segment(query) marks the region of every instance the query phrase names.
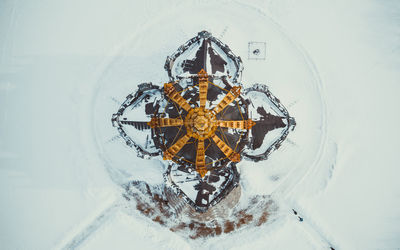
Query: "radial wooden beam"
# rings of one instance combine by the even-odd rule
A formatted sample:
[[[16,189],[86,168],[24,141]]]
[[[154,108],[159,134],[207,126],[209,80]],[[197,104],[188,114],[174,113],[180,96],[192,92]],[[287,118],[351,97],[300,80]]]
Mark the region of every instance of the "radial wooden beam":
[[[184,123],[182,119],[176,118],[163,118],[153,117],[150,122],[146,123],[152,128],[159,127],[165,127],[178,126],[182,126]]]
[[[172,83],[168,83],[164,84],[164,91],[167,96],[173,101],[176,103],[182,108],[187,111],[188,111],[192,108],[191,107],[188,103],[176,90]]]
[[[204,140],[198,140],[198,143],[196,155],[196,170],[201,176],[203,178],[207,172],[207,170],[205,166],[205,153]]]
[[[163,159],[166,160],[172,160],[172,159],[182,148],[188,141],[191,137],[187,134],[182,137],[174,144],[165,151],[164,154]]]
[[[257,123],[250,119],[246,120],[233,120],[227,121],[219,120],[215,123],[217,123],[217,126],[229,128],[233,128],[247,130],[251,129],[251,128]]]
[[[225,155],[227,157],[232,161],[235,162],[239,162],[240,160],[240,154],[237,153],[233,150],[222,140],[216,135],[214,134],[212,137],[213,140],[218,147]]]
[[[226,95],[220,102],[213,110],[215,114],[217,114],[222,111],[222,110],[236,99],[240,94],[240,90],[241,88],[237,86],[234,86]]]
[[[205,70],[203,69],[198,73],[199,85],[199,93],[200,107],[204,108],[206,104],[207,100],[208,84],[208,76]]]

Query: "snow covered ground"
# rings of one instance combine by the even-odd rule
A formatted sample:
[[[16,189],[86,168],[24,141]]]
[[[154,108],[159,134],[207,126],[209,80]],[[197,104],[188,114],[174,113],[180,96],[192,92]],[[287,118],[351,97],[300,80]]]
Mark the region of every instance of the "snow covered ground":
[[[398,1],[310,1],[275,0],[263,1],[49,1],[0,1],[0,243],[1,249],[57,249],[68,248],[95,249],[250,249],[326,249],[330,246],[336,249],[400,249],[400,191],[398,163],[399,133],[396,128],[400,120],[398,92],[400,79],[400,5]],[[145,180],[154,184],[162,182],[162,163],[140,159],[116,137],[117,131],[111,125],[111,116],[128,94],[134,91],[139,83],[150,81],[157,85],[168,80],[163,68],[166,57],[201,30],[207,30],[230,46],[234,53],[242,57],[244,68],[242,80],[246,87],[257,82],[267,84],[295,118],[298,124],[288,141],[265,162],[253,163],[242,161],[239,166],[244,195],[269,194],[279,204],[279,210],[273,220],[260,228],[244,230],[214,238],[193,241],[180,236],[136,213],[125,209],[119,185],[130,179]],[[266,60],[248,60],[248,42],[266,42]]]

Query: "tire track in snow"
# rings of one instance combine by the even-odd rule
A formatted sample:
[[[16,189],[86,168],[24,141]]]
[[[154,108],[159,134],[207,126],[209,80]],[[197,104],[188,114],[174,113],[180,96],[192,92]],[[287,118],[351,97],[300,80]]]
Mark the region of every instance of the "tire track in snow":
[[[56,249],[68,250],[73,249],[77,249],[84,242],[94,233],[115,215],[117,211],[121,209],[119,203],[115,202],[109,206],[105,209],[98,215],[81,229],[71,235],[66,237]]]

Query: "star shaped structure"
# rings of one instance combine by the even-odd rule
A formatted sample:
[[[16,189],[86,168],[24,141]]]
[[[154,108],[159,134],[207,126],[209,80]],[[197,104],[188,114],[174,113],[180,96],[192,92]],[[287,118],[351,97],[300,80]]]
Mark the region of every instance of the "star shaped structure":
[[[232,88],[218,104],[213,109],[206,109],[207,95],[209,82],[208,75],[203,68],[198,74],[199,96],[200,107],[192,108],[188,102],[180,94],[175,88],[173,83],[166,83],[164,86],[164,92],[167,97],[188,113],[183,119],[177,118],[162,118],[154,116],[148,124],[153,129],[160,127],[181,126],[185,126],[187,133],[179,138],[174,144],[164,151],[163,156],[163,160],[173,160],[174,156],[187,144],[190,138],[194,137],[197,141],[196,162],[195,160],[196,170],[203,179],[208,170],[206,166],[204,141],[210,138],[225,155],[229,159],[234,162],[240,162],[240,154],[233,149],[222,139],[215,134],[218,127],[231,128],[246,130],[250,129],[256,124],[252,119],[242,120],[217,120],[217,114],[221,112],[239,96],[241,88],[236,86]]]

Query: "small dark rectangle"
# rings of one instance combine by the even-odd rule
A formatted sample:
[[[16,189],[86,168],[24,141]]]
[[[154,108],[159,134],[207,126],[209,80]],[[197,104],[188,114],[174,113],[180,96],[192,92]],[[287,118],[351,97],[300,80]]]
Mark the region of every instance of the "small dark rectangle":
[[[248,59],[251,60],[265,60],[266,56],[266,42],[249,42],[248,45]]]

